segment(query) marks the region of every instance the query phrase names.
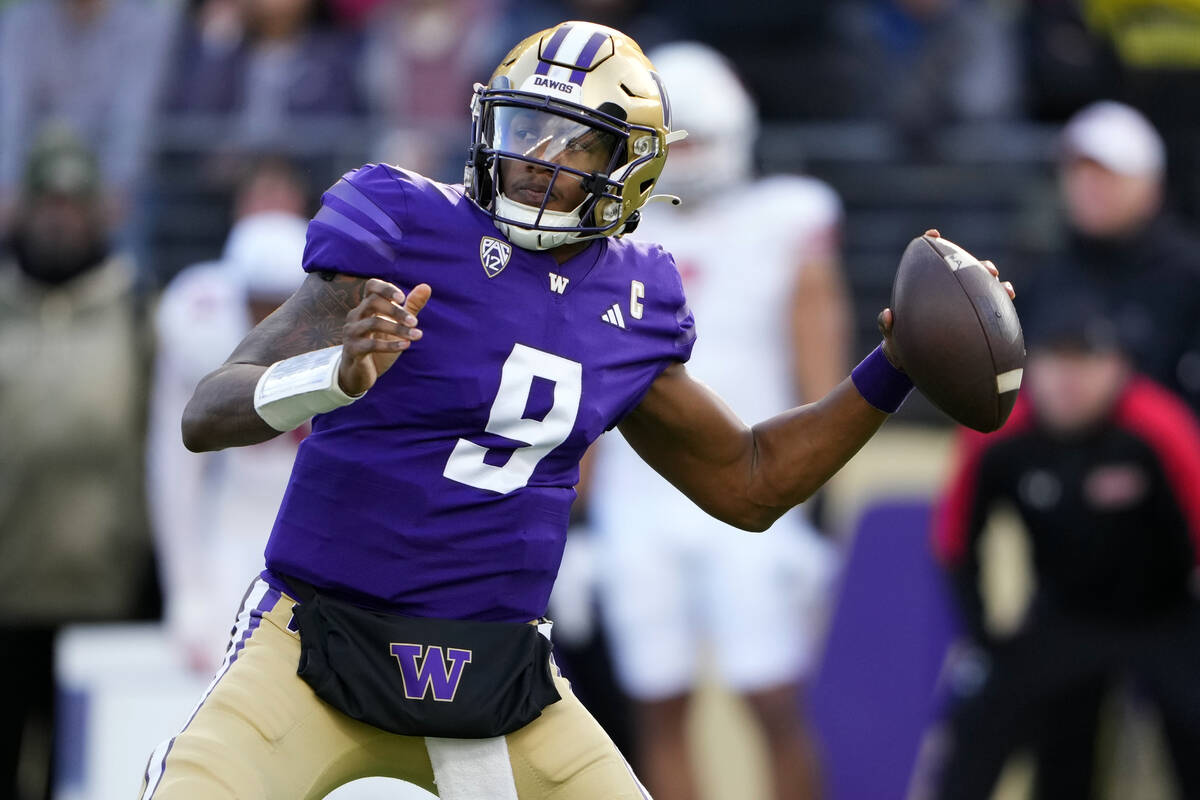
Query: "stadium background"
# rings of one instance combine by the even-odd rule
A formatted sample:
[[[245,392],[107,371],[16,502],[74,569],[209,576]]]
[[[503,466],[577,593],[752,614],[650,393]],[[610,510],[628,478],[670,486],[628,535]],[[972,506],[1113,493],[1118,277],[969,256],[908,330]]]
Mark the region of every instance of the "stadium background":
[[[1120,98],[1141,107],[1168,140],[1171,204],[1196,227],[1200,207],[1200,9],[1185,0],[904,0],[744,2],[603,0],[505,2],[484,0],[332,0],[313,3],[306,35],[315,43],[298,65],[311,80],[332,70],[342,84],[305,91],[304,81],[288,82],[289,101],[246,114],[246,100],[222,91],[232,74],[203,75],[196,43],[207,27],[237,23],[241,1],[109,0],[111,6],[133,5],[143,20],[140,68],[155,76],[141,109],[102,123],[113,128],[146,124],[143,131],[124,131],[136,145],[129,170],[111,182],[114,236],[135,255],[147,299],[185,266],[218,257],[230,226],[233,191],[250,166],[266,156],[286,158],[300,170],[312,200],[344,171],[367,161],[387,161],[456,181],[467,141],[466,106],[472,81],[483,79],[512,42],[564,18],[588,19],[615,25],[649,46],[678,39],[703,40],[724,52],[741,73],[763,114],[757,159],[762,172],[807,172],[833,185],[844,202],[843,259],[855,312],[855,356],[865,353],[876,339],[874,316],[887,301],[897,256],[911,237],[931,226],[995,263],[1019,286],[1035,263],[1056,251],[1064,235],[1054,178],[1059,124],[1095,98]],[[822,524],[848,551],[822,664],[811,685],[812,710],[826,749],[830,798],[901,797],[910,784],[923,730],[937,710],[936,680],[955,624],[927,548],[929,508],[943,481],[953,430],[935,410],[916,397],[838,477],[823,497]],[[152,624],[68,628],[59,651],[58,798],[132,797],[137,774],[125,777],[126,792],[108,794],[122,744],[141,753],[171,731],[205,681],[179,670]],[[707,693],[695,721],[710,798],[763,798],[762,762],[741,710],[717,690]],[[1108,797],[1169,797],[1151,722],[1123,708],[1112,712],[1118,734]],[[999,619],[1016,620],[1029,581],[1010,523],[1000,520],[994,536],[1001,566],[991,578]],[[27,110],[19,121],[7,105],[0,147],[6,164],[21,161],[15,125],[53,122]],[[37,40],[0,37],[0,66],[36,60]],[[0,189],[0,209],[9,209],[18,190],[16,169]],[[1024,796],[1019,764],[999,793],[1007,798]],[[16,17],[23,0],[0,2],[0,31]],[[113,68],[130,60],[127,41],[113,35]],[[63,58],[62,78],[88,83],[76,60]],[[0,93],[13,94],[13,74],[0,68]]]

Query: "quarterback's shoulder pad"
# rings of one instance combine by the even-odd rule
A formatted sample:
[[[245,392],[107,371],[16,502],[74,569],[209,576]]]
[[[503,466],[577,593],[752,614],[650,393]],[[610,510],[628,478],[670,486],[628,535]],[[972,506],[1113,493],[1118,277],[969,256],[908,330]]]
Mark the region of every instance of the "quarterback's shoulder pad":
[[[328,270],[364,277],[394,278],[395,267],[405,245],[405,232],[409,227],[413,213],[433,197],[442,195],[436,188],[440,185],[411,172],[380,164],[369,164],[345,174],[323,194],[320,208],[309,224],[303,266],[306,271]]]
[[[673,256],[660,244],[625,237],[611,240],[612,245],[631,277],[639,279],[648,285],[652,284],[661,294],[672,302],[684,303],[684,294],[681,280]]]
[[[688,361],[696,336],[694,319],[687,302],[680,275],[673,256],[659,244],[626,238],[613,240],[614,247],[620,251],[630,277],[643,284],[644,297],[641,301],[647,317],[656,323],[655,328],[671,338],[671,355],[674,360]]]
[[[662,245],[656,242],[626,237],[611,240],[614,246],[625,249],[629,254],[631,259],[640,264],[652,265],[656,269],[674,269],[673,257]]]
[[[417,214],[423,209],[440,206],[446,208],[459,205],[466,201],[461,185],[450,185],[432,179],[413,171],[389,165],[377,165],[376,169],[384,170],[390,179],[402,185],[406,193],[410,214]]]
[[[345,175],[323,194],[321,207],[309,225],[303,264],[305,271],[329,270],[362,277],[376,277],[403,282],[399,266],[408,245],[406,239],[419,231],[427,234],[452,219],[452,212],[469,202],[458,188],[431,180],[417,173],[384,164],[368,164]]]

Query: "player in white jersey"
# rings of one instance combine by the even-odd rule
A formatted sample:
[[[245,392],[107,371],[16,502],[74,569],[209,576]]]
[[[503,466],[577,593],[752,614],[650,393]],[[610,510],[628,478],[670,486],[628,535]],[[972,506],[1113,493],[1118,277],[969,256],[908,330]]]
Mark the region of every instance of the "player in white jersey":
[[[696,798],[685,753],[684,718],[706,644],[722,681],[749,701],[769,744],[778,798],[811,798],[819,792],[815,756],[799,711],[798,681],[812,664],[836,557],[798,508],[783,518],[767,533],[749,536],[708,516],[641,461],[624,441],[606,438],[598,449],[590,498],[598,535],[601,593],[620,682],[637,703],[643,775],[658,800]],[[703,45],[684,43],[665,46],[650,56],[670,87],[674,118],[691,136],[674,150],[660,186],[683,197],[683,208],[650,212],[634,236],[660,243],[674,254],[693,312],[712,326],[694,350],[692,374],[713,387],[739,415],[755,418],[776,409],[819,398],[838,383],[847,366],[848,314],[837,254],[840,202],[829,186],[808,177],[784,176],[752,180],[752,155],[757,126],[754,106],[723,58]]]
[[[263,548],[290,473],[300,436],[286,435],[249,447],[199,454],[188,452],[180,440],[179,419],[198,382],[263,318],[297,289],[303,277],[296,267],[304,250],[307,219],[282,210],[244,216],[232,228],[221,260],[194,265],[179,273],[164,292],[155,318],[159,345],[152,393],[148,461],[148,496],[160,555],[168,630],[191,668],[208,672],[230,633],[229,608],[236,608],[247,588],[247,579],[263,569]]]

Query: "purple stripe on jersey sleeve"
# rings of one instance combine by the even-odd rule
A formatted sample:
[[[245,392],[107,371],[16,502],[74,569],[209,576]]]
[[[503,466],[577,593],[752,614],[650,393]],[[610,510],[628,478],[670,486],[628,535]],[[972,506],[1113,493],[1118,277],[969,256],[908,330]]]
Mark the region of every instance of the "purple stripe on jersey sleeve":
[[[381,228],[384,232],[398,241],[402,238],[403,234],[397,223],[375,203],[364,194],[361,189],[343,178],[333,185],[326,194],[337,198],[351,207],[360,212]]]
[[[581,51],[575,62],[576,69],[571,74],[570,81],[577,84],[582,85],[585,75],[585,70],[591,66],[592,60],[607,37],[604,33],[594,32]]]
[[[551,65],[549,62],[553,60],[563,41],[571,30],[571,26],[565,26],[558,29],[549,40],[540,54],[540,62],[534,74],[543,75],[548,74]]]
[[[313,223],[320,223],[370,248],[390,263],[396,259],[396,252],[375,233],[368,230],[360,223],[351,219],[328,205],[323,205],[313,219]]]

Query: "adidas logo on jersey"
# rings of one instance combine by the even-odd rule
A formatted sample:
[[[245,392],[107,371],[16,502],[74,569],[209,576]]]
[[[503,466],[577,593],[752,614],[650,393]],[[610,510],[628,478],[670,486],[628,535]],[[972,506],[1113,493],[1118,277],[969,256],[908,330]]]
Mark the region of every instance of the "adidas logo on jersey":
[[[563,294],[569,282],[569,278],[552,273],[549,273],[550,286],[550,290],[560,295]]]
[[[623,329],[627,329],[619,303],[612,306],[601,315],[601,319],[605,322]]]

